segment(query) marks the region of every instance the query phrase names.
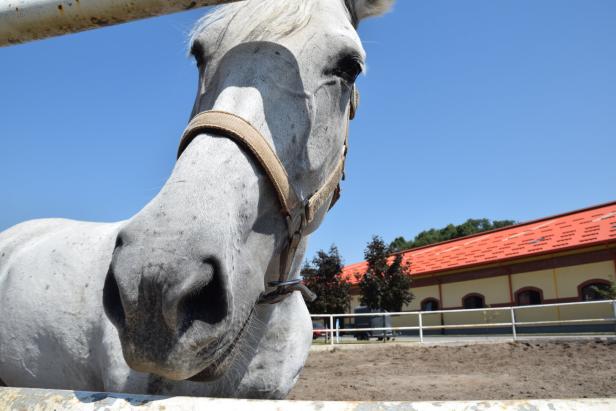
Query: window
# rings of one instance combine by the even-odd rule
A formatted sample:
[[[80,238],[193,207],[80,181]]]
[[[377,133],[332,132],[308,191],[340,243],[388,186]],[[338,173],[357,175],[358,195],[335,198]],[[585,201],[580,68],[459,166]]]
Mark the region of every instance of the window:
[[[485,305],[485,299],[483,295],[475,293],[474,293],[464,296],[462,300],[463,308],[466,309],[483,308]]]
[[[439,303],[437,299],[433,298],[425,298],[421,303],[421,311],[434,311],[439,310]]]
[[[542,304],[543,299],[542,292],[540,289],[532,287],[526,287],[521,289],[516,292],[516,299],[517,305],[535,305]]]
[[[609,299],[607,294],[608,294],[611,287],[609,282],[604,280],[590,280],[581,284],[578,288],[581,301],[591,301]]]

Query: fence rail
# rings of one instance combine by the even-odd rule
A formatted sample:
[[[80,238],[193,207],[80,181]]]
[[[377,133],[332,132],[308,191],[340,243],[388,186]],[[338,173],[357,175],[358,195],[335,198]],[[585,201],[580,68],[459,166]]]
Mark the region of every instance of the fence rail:
[[[517,341],[520,327],[539,326],[553,326],[589,324],[616,324],[616,300],[592,301],[548,304],[519,306],[493,307],[470,309],[461,309],[426,311],[412,311],[375,313],[335,314],[311,314],[312,319],[328,320],[329,327],[317,328],[313,331],[322,333],[328,338],[331,345],[338,343],[340,334],[355,334],[361,332],[382,332],[385,339],[385,332],[406,331],[418,331],[419,341],[424,343],[424,331],[432,330],[463,329],[495,328],[510,327],[512,339]],[[550,308],[572,307],[579,308],[593,305],[606,305],[611,306],[611,317],[599,317],[530,321],[521,321],[516,318],[516,312],[534,310],[539,311]],[[489,322],[487,318],[484,322],[454,324],[424,325],[425,318],[429,316],[462,313],[466,314],[473,313],[488,313],[490,312],[508,312],[509,321]],[[361,317],[405,317],[403,316],[417,317],[417,326],[352,327],[340,328],[338,319]]]
[[[201,7],[231,2],[235,0],[79,0],[5,0],[0,2],[0,47],[75,32],[166,14]]]
[[[398,410],[433,411],[469,411],[473,410],[492,411],[520,411],[546,409],[557,411],[578,411],[591,409],[595,411],[614,410],[616,406],[616,398],[570,399],[563,400],[549,399],[474,401],[379,402],[373,401],[291,401],[180,397],[167,397],[111,393],[37,389],[29,388],[8,388],[0,387],[0,410],[25,410],[54,411],[60,409],[67,411],[93,411],[102,409],[112,411],[159,411],[164,409],[181,411],[210,409],[224,411],[234,411],[240,409],[249,409],[253,411],[275,411],[279,410],[300,411],[368,411]]]

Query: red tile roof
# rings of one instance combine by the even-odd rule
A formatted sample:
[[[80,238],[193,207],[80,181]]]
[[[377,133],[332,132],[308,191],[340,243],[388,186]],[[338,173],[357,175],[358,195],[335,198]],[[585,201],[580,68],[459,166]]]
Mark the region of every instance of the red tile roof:
[[[405,262],[411,262],[411,275],[422,275],[486,264],[585,247],[611,242],[616,243],[616,201],[614,202],[528,222],[495,230],[401,252]],[[366,263],[362,262],[346,266],[342,273],[355,283],[354,273],[365,273]]]

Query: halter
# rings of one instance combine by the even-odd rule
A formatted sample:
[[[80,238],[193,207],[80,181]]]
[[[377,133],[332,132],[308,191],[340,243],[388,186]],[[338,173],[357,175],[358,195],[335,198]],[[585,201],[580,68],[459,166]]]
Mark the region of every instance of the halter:
[[[191,119],[181,138],[177,155],[177,159],[193,140],[199,135],[209,131],[231,139],[248,151],[261,166],[269,178],[275,190],[281,207],[280,211],[285,219],[288,231],[287,242],[280,256],[279,275],[278,280],[267,282],[268,286],[275,289],[260,296],[258,303],[274,304],[283,300],[295,291],[300,291],[305,301],[313,301],[318,297],[301,283],[301,279],[290,279],[292,264],[305,229],[312,221],[331,196],[328,210],[332,208],[340,196],[340,182],[344,177],[344,167],[348,146],[349,123],[355,116],[359,101],[359,93],[353,85],[348,110],[348,118],[345,129],[344,145],[338,162],[321,187],[306,200],[302,201],[292,186],[285,168],[279,158],[265,138],[251,123],[239,116],[229,112],[212,110],[199,113]],[[358,20],[354,0],[344,0],[353,25],[356,28]]]
[[[343,148],[338,162],[321,187],[306,200],[302,202],[292,186],[285,168],[277,155],[263,136],[251,123],[237,115],[222,111],[207,111],[199,113],[190,121],[181,138],[177,156],[179,158],[188,145],[199,135],[209,131],[231,139],[250,153],[262,167],[274,187],[281,207],[280,211],[286,221],[288,232],[287,243],[281,254],[278,280],[268,282],[268,286],[275,288],[271,292],[263,294],[258,303],[276,303],[281,301],[294,291],[300,291],[306,301],[314,301],[317,296],[301,283],[301,279],[289,279],[292,263],[303,234],[305,227],[309,225],[330,196],[329,210],[340,197],[340,182],[343,177],[345,160],[348,147],[348,135],[349,121],[354,118],[359,99],[355,86],[352,90]]]

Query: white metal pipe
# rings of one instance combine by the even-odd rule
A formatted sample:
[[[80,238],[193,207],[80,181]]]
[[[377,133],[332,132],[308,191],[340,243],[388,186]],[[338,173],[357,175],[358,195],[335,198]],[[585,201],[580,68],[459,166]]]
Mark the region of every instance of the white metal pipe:
[[[501,323],[492,323],[470,324],[459,324],[441,325],[423,326],[423,329],[427,330],[432,329],[446,329],[469,328],[479,328],[502,327],[506,327],[511,326],[511,322],[505,322]]]
[[[417,330],[420,328],[417,326],[402,326],[398,327],[384,327],[368,328],[370,327],[362,328],[341,328],[337,330],[341,333],[353,334],[353,332],[362,331],[376,331],[399,330]],[[318,331],[323,332],[328,334],[333,331],[333,332],[337,332],[335,328],[333,329],[314,329],[314,331]]]
[[[507,326],[517,326],[544,325],[570,324],[581,323],[616,323],[616,319],[612,318],[592,318],[588,319],[554,320],[523,322],[516,321],[515,323],[510,322],[490,323],[457,324],[443,325],[427,325],[415,326],[385,327],[363,328],[341,328],[337,330],[340,332],[367,331],[401,330],[439,329],[456,328],[483,328]],[[329,331],[336,331],[336,329],[326,330]]]
[[[339,336],[339,319],[336,319],[336,343],[340,343]]]
[[[552,325],[550,324],[556,325],[582,323],[616,323],[616,319],[612,318],[596,318],[592,319],[582,319],[560,320],[552,320],[538,321],[520,322],[516,322],[517,326],[544,325]]]
[[[613,300],[612,303],[613,314],[615,319],[616,319],[616,300]],[[615,330],[616,332],[616,329]]]
[[[501,327],[508,326],[512,327],[513,339],[517,339],[517,327],[521,326],[540,325],[572,324],[581,323],[616,323],[616,300],[603,300],[597,301],[562,303],[543,305],[500,307],[494,308],[472,309],[442,310],[438,311],[413,311],[389,313],[368,313],[346,314],[315,314],[310,316],[314,318],[329,318],[331,324],[333,324],[333,319],[343,317],[388,316],[399,316],[418,315],[419,326],[384,327],[370,328],[340,328],[339,326],[315,330],[325,332],[332,340],[329,344],[333,344],[333,336],[334,332],[338,335],[341,333],[350,333],[364,331],[376,331],[419,330],[420,334],[420,341],[423,340],[423,331],[431,329],[479,328]],[[522,322],[516,321],[515,311],[521,309],[540,308],[562,306],[575,306],[590,305],[593,304],[610,304],[614,309],[614,318],[596,318],[548,321],[544,321]],[[511,314],[511,322],[489,323],[463,324],[440,325],[428,326],[423,325],[423,315],[427,314],[450,313],[460,313],[490,311],[503,311],[508,309]]]
[[[421,344],[422,343],[424,342],[423,335],[423,327],[422,316],[421,311],[418,316],[419,336]]]
[[[316,329],[314,331],[322,331],[330,333],[336,332],[345,333],[350,333],[364,331],[382,331],[417,330],[440,329],[473,328],[487,328],[512,326],[514,323],[508,322],[503,322],[499,323],[488,323],[466,324],[432,325],[413,326],[385,327],[362,328]],[[555,324],[582,323],[616,323],[616,320],[612,318],[602,318],[600,319],[581,319],[569,320],[547,321],[519,322],[515,322],[516,326],[545,325]]]
[[[515,341],[517,340],[516,323],[515,316],[515,312],[514,307],[510,307],[511,323],[512,328],[513,340]]]
[[[523,309],[538,308],[560,307],[567,306],[586,305],[601,304],[605,304],[610,302],[610,300],[598,300],[594,301],[586,301],[576,302],[562,303],[542,304],[515,306],[516,311],[517,310]]]
[[[510,321],[505,323],[493,323],[471,324],[462,324],[440,325],[423,325],[422,330],[433,329],[468,328],[483,328],[496,327],[509,326],[511,325]],[[352,334],[353,332],[366,331],[385,331],[416,330],[421,329],[417,326],[398,326],[400,327],[395,327],[353,328],[342,328],[338,331],[342,333]],[[335,332],[335,329],[330,330]]]
[[[330,336],[331,340],[330,341],[330,345],[333,346],[334,344],[334,328],[333,320],[334,316],[332,315],[330,315],[330,324],[331,332]]]
[[[144,18],[173,13],[194,8],[232,2],[237,0],[0,0],[0,46],[4,46],[106,26]]]
[[[380,312],[369,313],[332,314],[335,317],[351,317],[374,316],[391,316],[416,315],[421,312],[424,315],[455,313],[481,312],[494,311],[503,311],[510,310],[512,306],[505,306],[503,307],[490,307],[471,309],[456,309],[446,310],[424,311],[411,311],[378,313]],[[577,306],[599,304],[611,304],[613,300],[600,300],[598,301],[589,301],[579,302],[561,303],[543,304],[519,306],[514,306],[514,310],[540,308],[558,307],[569,306]],[[331,315],[311,314],[313,318],[328,317]]]

